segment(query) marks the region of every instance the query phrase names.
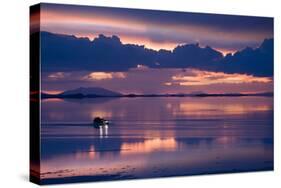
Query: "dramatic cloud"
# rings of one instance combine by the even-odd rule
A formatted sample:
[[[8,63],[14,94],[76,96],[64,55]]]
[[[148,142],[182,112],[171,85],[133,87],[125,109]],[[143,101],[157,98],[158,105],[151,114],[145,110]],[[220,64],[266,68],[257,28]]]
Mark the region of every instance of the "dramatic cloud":
[[[42,4],[40,17],[41,25],[41,30],[56,33],[69,34],[81,37],[88,37],[92,39],[97,37],[101,33],[108,35],[118,35],[124,43],[142,44],[149,48],[158,49],[162,48],[171,50],[179,44],[200,42],[203,45],[210,45],[216,49],[220,49],[224,51],[235,51],[240,50],[246,46],[255,47],[265,38],[273,38],[273,19],[264,17],[238,16],[211,14],[204,14],[166,11],[131,9],[81,6],[61,5]]]
[[[144,46],[132,44],[123,44],[117,36],[108,37],[100,35],[92,41],[86,38],[78,38],[74,36],[48,33],[49,32],[41,32],[41,51],[42,71],[59,72],[80,71],[103,72],[125,72],[132,68],[140,67],[159,68],[190,68],[209,71],[229,73],[235,73],[252,75],[257,76],[273,76],[273,39],[265,39],[260,46],[254,49],[248,47],[231,55],[231,54],[224,56],[210,46],[202,47],[198,44],[187,44],[179,45],[171,51],[165,50],[154,50],[145,48]],[[35,33],[30,37],[34,37],[39,33]],[[63,76],[61,75],[53,75],[56,76]]]

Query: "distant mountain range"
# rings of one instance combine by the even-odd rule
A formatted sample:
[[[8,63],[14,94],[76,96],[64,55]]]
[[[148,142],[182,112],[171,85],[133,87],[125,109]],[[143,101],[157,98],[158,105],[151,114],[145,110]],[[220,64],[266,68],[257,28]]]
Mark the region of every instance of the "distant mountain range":
[[[230,97],[251,96],[266,96],[270,97],[273,96],[273,92],[255,93],[246,94],[242,93],[233,93],[215,94],[211,94],[200,92],[185,94],[184,93],[172,94],[166,93],[168,94],[124,94],[116,92],[106,89],[98,87],[81,87],[79,88],[65,91],[59,94],[53,94],[41,93],[41,98],[89,98],[110,97]]]
[[[123,95],[120,93],[111,91],[103,88],[97,87],[79,87],[79,88],[72,90],[65,91],[62,93],[60,94],[66,96],[70,95],[81,94],[86,96],[90,95],[101,96],[118,96]]]
[[[59,94],[53,94],[41,93],[41,98],[88,98],[105,97],[119,97],[123,96],[123,94],[109,90],[99,87],[78,87],[80,88],[65,91]]]

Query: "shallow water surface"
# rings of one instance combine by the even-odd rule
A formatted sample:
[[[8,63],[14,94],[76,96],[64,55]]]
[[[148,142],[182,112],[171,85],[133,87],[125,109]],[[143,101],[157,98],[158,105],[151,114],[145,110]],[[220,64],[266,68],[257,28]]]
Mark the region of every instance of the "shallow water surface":
[[[42,101],[41,128],[41,177],[45,183],[110,180],[121,179],[156,177],[217,173],[268,170],[273,170],[273,99],[269,97],[208,97],[204,98],[196,97],[148,97],[146,98],[107,98],[85,99],[47,99]],[[97,129],[91,126],[92,120],[98,116],[109,120],[110,124],[108,128]]]

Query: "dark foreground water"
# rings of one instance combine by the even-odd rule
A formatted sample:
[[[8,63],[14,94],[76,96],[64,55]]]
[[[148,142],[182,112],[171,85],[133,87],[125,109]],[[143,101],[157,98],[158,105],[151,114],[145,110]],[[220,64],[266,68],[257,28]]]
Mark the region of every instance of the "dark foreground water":
[[[273,170],[273,99],[269,97],[209,97],[203,98],[191,97],[166,98],[137,98],[97,99],[75,99],[71,100],[49,99],[42,101],[41,150],[41,177],[44,183],[53,183],[141,178],[218,173],[269,170]],[[108,128],[96,129],[89,124],[97,116],[107,118],[111,123]]]

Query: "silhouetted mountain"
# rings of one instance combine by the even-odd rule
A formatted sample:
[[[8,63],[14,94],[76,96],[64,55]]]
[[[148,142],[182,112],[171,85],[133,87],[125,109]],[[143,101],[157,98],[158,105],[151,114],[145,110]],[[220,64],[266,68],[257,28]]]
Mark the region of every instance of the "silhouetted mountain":
[[[66,96],[75,95],[92,96],[121,96],[122,94],[120,93],[111,91],[103,88],[97,87],[89,87],[87,88],[81,87],[76,89],[65,91],[59,95]]]
[[[273,76],[273,39],[265,39],[259,47],[255,49],[248,47],[232,55],[230,54],[224,57],[220,52],[210,47],[200,47],[199,44],[192,44],[178,45],[173,51],[163,50],[158,51],[146,48],[142,45],[128,44],[122,44],[118,36],[109,37],[100,35],[92,41],[87,38],[78,38],[74,36],[41,32],[41,59],[43,71],[77,71],[81,70],[94,71],[126,71],[131,68],[135,68],[139,64],[154,68],[193,68],[210,71],[218,71],[228,73],[244,73],[259,76]]]
[[[60,94],[51,94],[41,93],[41,97],[42,99],[47,98],[55,98],[72,99],[93,98],[117,98],[124,97],[128,98],[143,97],[234,97],[251,96],[255,96],[272,97],[273,93],[271,92],[259,93],[251,93],[247,94],[241,93],[210,93],[212,94],[200,92],[186,94],[184,93],[162,94],[133,94],[135,93],[129,94],[123,94],[115,92],[101,88],[79,88],[72,90],[66,91]]]

